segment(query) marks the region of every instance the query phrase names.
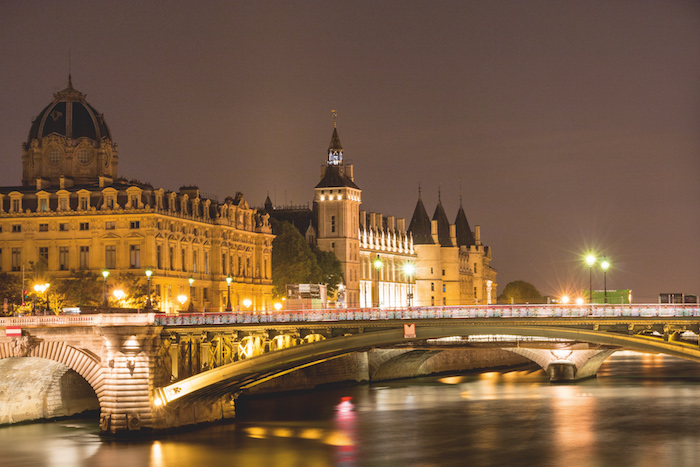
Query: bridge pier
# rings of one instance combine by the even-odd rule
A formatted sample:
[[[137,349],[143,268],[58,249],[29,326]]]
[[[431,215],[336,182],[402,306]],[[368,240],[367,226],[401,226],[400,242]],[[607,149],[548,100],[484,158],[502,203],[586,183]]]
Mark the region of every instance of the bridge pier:
[[[594,377],[596,376],[597,371],[602,364],[615,350],[601,350],[557,349],[553,350],[545,349],[513,348],[507,348],[507,350],[527,358],[536,363],[545,370],[549,377],[551,382],[572,382]]]

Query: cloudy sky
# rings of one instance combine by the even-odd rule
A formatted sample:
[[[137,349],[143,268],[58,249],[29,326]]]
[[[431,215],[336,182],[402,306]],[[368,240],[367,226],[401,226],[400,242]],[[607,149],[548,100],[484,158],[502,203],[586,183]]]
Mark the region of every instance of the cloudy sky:
[[[331,109],[338,110],[338,128],[346,159],[354,163],[356,183],[363,189],[363,209],[409,219],[415,206],[419,188],[431,216],[440,195],[448,216],[455,218],[461,194],[470,225],[481,225],[483,242],[491,246],[500,288],[512,280],[529,280],[547,295],[587,287],[588,271],[581,258],[589,248],[609,258],[608,288],[631,288],[636,301],[656,301],[659,292],[700,292],[700,2],[690,0],[578,1],[225,1],[7,1],[0,3],[0,185],[18,185],[21,179],[21,148],[33,119],[67,83],[69,65],[74,84],[105,117],[119,148],[119,175],[169,189],[192,184],[220,199],[241,190],[251,205],[261,205],[268,194],[277,205],[310,202],[332,131]],[[596,270],[593,288],[602,288],[602,274]]]

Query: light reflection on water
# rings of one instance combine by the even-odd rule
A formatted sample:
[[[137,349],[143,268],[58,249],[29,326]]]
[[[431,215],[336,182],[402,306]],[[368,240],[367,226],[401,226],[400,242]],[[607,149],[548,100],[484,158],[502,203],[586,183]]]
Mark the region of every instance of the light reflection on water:
[[[252,399],[240,404],[239,419],[233,424],[221,425],[139,442],[109,442],[97,437],[97,420],[77,420],[0,428],[0,463],[4,466],[73,466],[162,467],[178,465],[288,465],[311,466],[342,465],[486,465],[601,466],[612,465],[696,465],[700,454],[700,365],[667,357],[620,352],[609,358],[601,368],[596,379],[573,384],[551,385],[542,371],[524,371],[429,378],[355,387],[338,388]]]

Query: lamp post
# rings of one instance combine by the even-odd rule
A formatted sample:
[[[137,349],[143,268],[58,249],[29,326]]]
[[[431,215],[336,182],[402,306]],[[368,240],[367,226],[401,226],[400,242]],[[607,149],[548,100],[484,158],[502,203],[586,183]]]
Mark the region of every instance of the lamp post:
[[[151,288],[151,282],[150,282],[152,274],[152,270],[148,269],[144,272],[147,278],[147,298],[145,306],[146,311],[152,311]]]
[[[377,308],[381,306],[379,294],[379,279],[380,271],[383,266],[382,260],[377,256],[373,264],[375,269],[376,283],[376,306],[374,300],[374,295],[373,300],[372,306]]]
[[[610,264],[605,257],[601,263],[601,269],[603,270],[604,274],[604,303],[607,304],[607,278],[606,280],[607,273],[608,267],[609,269]]]
[[[108,270],[103,270],[102,273],[104,279],[103,292],[103,307],[107,308],[108,306],[107,285],[107,279],[109,275],[110,274]]]
[[[592,284],[592,266],[596,263],[596,259],[594,255],[590,254],[586,257],[586,262],[589,266],[589,304],[593,303],[592,293],[593,295]]]
[[[50,307],[49,294],[50,294],[49,290],[50,284],[48,283],[45,284],[46,296],[46,314],[50,314],[51,310]]]
[[[408,307],[412,306],[413,293],[412,284],[412,278],[415,271],[415,266],[411,263],[406,263],[404,266],[404,271],[408,278],[408,282],[407,303]]]
[[[35,284],[34,289],[37,294],[46,292],[50,284],[46,283],[47,284]],[[47,292],[46,301],[46,308],[44,311],[44,315],[46,315],[46,311],[48,310],[49,306],[48,294]]]
[[[189,301],[188,312],[192,312],[194,311],[193,300],[193,284],[194,280],[191,276],[188,280],[189,284]]]
[[[228,291],[228,296],[227,300],[226,311],[228,312],[232,311],[231,298],[231,287],[232,277],[228,276],[226,279]]]

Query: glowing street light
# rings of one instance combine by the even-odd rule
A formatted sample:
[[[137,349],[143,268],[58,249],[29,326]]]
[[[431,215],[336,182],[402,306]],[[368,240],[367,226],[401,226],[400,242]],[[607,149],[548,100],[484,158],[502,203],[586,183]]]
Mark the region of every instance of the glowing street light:
[[[231,298],[231,287],[232,277],[228,276],[226,279],[228,290],[228,296],[227,300],[226,311],[228,312],[232,311]]]
[[[125,292],[124,291],[120,289],[117,289],[113,291],[113,295],[117,300],[121,300],[125,296]]]
[[[191,276],[188,280],[189,284],[189,291],[190,299],[188,308],[188,312],[192,312],[194,311],[193,300],[193,284],[194,280]]]
[[[561,302],[564,304],[568,304],[570,301],[570,297],[567,295],[563,295],[561,298]]]
[[[49,282],[44,284],[36,284],[34,287],[35,292],[39,293],[43,293],[42,294],[46,292],[46,306],[45,313],[51,310],[50,309],[49,300],[49,296],[47,291],[50,286]]]
[[[246,308],[247,310],[252,304],[252,303],[251,299],[247,298],[243,300],[243,304]]]
[[[415,264],[408,262],[403,265],[404,272],[408,278],[408,284],[407,301],[408,307],[412,307],[413,292],[412,283],[412,279],[415,273]]]
[[[146,311],[151,311],[152,309],[151,292],[151,277],[153,273],[154,272],[150,269],[145,270],[145,274],[147,278],[147,298],[145,307]]]
[[[180,302],[181,306],[182,307],[187,300],[189,298],[185,295],[183,294],[179,294],[181,295],[178,295],[177,300]]]
[[[108,306],[107,284],[107,279],[109,275],[110,274],[108,270],[103,270],[102,273],[104,279],[103,292],[103,307],[107,308]]]
[[[383,266],[383,262],[378,255],[373,263],[375,269],[376,285],[375,283],[376,291],[376,305],[373,300],[372,306],[377,307],[381,306],[379,295],[379,279],[380,271]]]
[[[604,303],[607,304],[607,271],[610,267],[610,263],[608,262],[606,257],[605,256],[603,260],[601,263],[601,269],[603,270],[604,274]]]
[[[274,305],[275,310],[278,311],[283,307],[281,306],[283,306],[281,302],[275,302]]]
[[[595,264],[596,260],[595,256],[591,254],[589,254],[586,258],[586,262],[589,266],[589,303],[593,303],[592,300],[593,300],[592,295],[593,295],[592,284],[592,266]]]

